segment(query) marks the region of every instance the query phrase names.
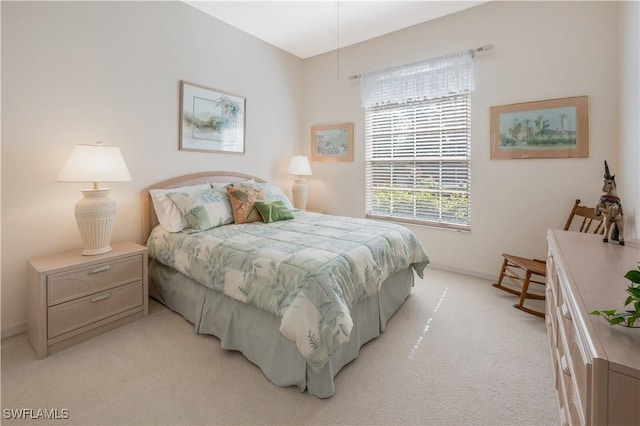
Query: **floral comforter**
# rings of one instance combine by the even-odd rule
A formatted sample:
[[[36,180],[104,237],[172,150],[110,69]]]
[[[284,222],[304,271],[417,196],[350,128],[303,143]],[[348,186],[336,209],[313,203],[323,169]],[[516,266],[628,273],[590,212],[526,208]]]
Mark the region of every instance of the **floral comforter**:
[[[299,352],[315,372],[319,372],[337,349],[349,340],[352,323],[350,308],[359,301],[378,292],[383,281],[396,271],[412,266],[421,278],[429,260],[427,254],[413,233],[403,226],[390,223],[296,211],[295,219],[265,224],[261,222],[227,225],[194,234],[168,232],[159,226],[154,229],[148,241],[149,255],[158,261],[179,271],[192,279],[239,301],[252,304],[281,318],[280,332],[297,345]]]

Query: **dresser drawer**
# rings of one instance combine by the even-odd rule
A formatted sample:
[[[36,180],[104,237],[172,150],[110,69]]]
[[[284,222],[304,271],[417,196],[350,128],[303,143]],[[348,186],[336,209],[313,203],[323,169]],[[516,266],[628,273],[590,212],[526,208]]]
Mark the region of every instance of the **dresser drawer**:
[[[564,402],[563,408],[569,425],[585,425],[586,423],[581,400],[572,377],[574,373],[566,355],[562,355],[559,364],[559,378],[561,382],[560,385],[562,390]]]
[[[554,301],[558,297],[556,295],[558,291],[558,275],[555,262],[553,256],[549,252],[546,263],[546,268],[547,286],[550,292],[554,294]]]
[[[571,344],[570,343],[576,339],[577,332],[575,326],[573,319],[572,313],[568,305],[568,302],[564,299],[565,300],[557,309],[560,324],[559,326],[563,328],[566,337],[567,343]]]
[[[48,277],[47,287],[48,299],[48,306],[52,306],[85,296],[130,282],[142,281],[143,267],[142,256],[138,255],[123,259],[106,262],[64,273],[54,274]]]
[[[143,305],[143,284],[139,281],[104,292],[98,293],[55,306],[48,309],[48,339],[52,338],[100,320]]]
[[[549,342],[550,347],[555,348],[558,343],[558,316],[557,309],[549,299],[548,296],[545,305],[546,312],[545,321],[547,329],[547,339]]]
[[[587,404],[591,397],[589,393],[589,388],[591,368],[591,364],[587,363],[583,355],[584,349],[577,339],[568,342],[569,346],[569,351],[567,355],[571,362],[572,385],[576,395],[576,410],[578,410],[580,415],[580,424],[585,424],[589,416],[587,409]]]
[[[563,383],[563,387],[565,392],[566,410],[568,416],[569,424],[574,425],[585,425],[587,420],[586,404],[589,398],[586,381],[590,370],[582,354],[583,350],[580,343],[575,337],[575,333],[572,333],[573,327],[572,323],[566,324],[566,318],[562,317],[559,323],[558,343],[559,367],[558,373]],[[558,308],[557,313],[562,316],[560,312],[562,308]],[[572,334],[567,335],[567,331]]]

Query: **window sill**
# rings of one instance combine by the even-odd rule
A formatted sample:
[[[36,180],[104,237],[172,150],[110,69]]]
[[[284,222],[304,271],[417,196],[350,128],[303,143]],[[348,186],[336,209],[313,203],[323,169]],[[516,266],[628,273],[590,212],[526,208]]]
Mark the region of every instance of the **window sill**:
[[[365,217],[371,219],[397,223],[402,224],[406,224],[437,229],[461,232],[471,232],[471,228],[468,226],[448,224],[425,221],[406,219],[394,217],[385,216],[381,216],[366,214]]]

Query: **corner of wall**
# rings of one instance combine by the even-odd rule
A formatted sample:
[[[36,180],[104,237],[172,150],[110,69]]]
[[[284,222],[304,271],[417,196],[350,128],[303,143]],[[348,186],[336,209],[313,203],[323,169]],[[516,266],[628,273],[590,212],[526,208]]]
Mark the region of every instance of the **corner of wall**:
[[[640,122],[637,117],[640,112],[640,83],[637,78],[640,73],[640,31],[638,27],[640,20],[640,2],[618,2],[618,9],[619,30],[618,37],[618,58],[619,63],[618,72],[618,100],[619,156],[619,178],[620,192],[625,211],[625,238],[640,238]]]

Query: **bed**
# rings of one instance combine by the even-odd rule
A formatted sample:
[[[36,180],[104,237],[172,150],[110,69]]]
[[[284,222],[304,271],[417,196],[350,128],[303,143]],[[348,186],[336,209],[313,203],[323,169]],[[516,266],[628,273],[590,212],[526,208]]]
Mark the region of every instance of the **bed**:
[[[204,172],[170,179],[151,186],[143,192],[143,237],[149,249],[149,294],[153,297],[194,324],[196,332],[217,336],[223,349],[239,351],[260,369],[273,384],[283,387],[294,386],[321,399],[335,394],[334,376],[346,365],[358,356],[360,347],[383,332],[388,321],[410,294],[415,274],[421,277],[429,259],[422,246],[409,230],[399,225],[295,210],[279,188],[255,176],[231,172]],[[222,206],[225,199],[230,200],[232,220],[228,218],[229,211]],[[260,216],[248,221],[249,212]]]

